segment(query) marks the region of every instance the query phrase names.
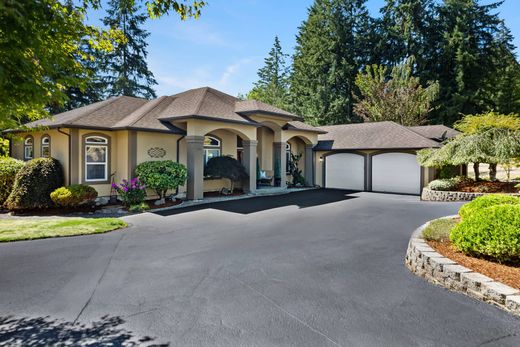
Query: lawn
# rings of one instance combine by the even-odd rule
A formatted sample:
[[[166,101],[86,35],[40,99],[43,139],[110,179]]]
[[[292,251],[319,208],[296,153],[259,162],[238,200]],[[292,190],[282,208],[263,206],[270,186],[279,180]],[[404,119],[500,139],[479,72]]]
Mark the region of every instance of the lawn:
[[[45,238],[68,236],[92,234],[103,233],[128,226],[125,222],[116,218],[76,218],[36,219],[23,219],[0,219],[0,242],[27,240]]]

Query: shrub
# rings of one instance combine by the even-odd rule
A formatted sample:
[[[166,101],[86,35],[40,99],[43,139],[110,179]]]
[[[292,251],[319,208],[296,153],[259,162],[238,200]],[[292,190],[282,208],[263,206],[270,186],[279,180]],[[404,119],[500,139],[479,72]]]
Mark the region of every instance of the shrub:
[[[488,194],[490,195],[481,196],[468,203],[464,205],[460,208],[459,213],[462,220],[466,218],[475,212],[482,209],[496,205],[509,204],[520,204],[520,198],[515,196],[496,194]]]
[[[237,160],[232,157],[228,156],[218,156],[210,159],[207,163],[205,169],[205,175],[208,176],[221,177],[229,179],[231,182],[231,187],[230,189],[232,193],[234,189],[234,182],[245,180],[249,177],[243,165]]]
[[[140,182],[139,178],[135,178],[129,181],[125,179],[123,179],[120,185],[113,183],[112,186],[118,193],[121,198],[124,205],[128,207],[135,205],[139,205],[143,203],[145,199],[146,195],[146,189],[145,185]]]
[[[19,170],[24,166],[25,162],[12,158],[0,158],[0,206],[4,204],[5,201],[8,197],[12,190],[16,175]]]
[[[5,203],[6,207],[12,210],[34,209],[41,208],[50,208],[53,204],[50,195],[53,191],[63,185],[63,170],[59,161],[53,158],[38,158],[28,161],[18,172],[16,176],[12,191]]]
[[[168,190],[173,190],[184,184],[187,178],[187,170],[185,166],[179,163],[169,160],[165,160],[161,161],[151,161],[140,163],[136,168],[136,174],[145,185],[148,188],[155,190],[160,199],[164,198]]]
[[[450,165],[445,165],[440,168],[438,172],[438,178],[441,179],[449,179],[457,176],[459,172],[459,168],[458,166]]]
[[[423,236],[426,240],[441,241],[445,241],[449,240],[449,236],[452,229],[459,222],[455,219],[451,218],[440,218],[442,219],[437,219],[430,222],[426,228],[422,232]]]
[[[450,178],[451,179],[437,179],[432,181],[428,184],[428,188],[435,191],[448,191],[453,189],[456,188],[457,184],[458,184],[454,179]]]
[[[55,190],[50,194],[51,200],[57,205],[63,207],[78,207],[84,205],[88,205],[93,204],[98,195],[97,191],[92,187],[87,185],[81,184],[70,185],[72,186],[61,187]]]
[[[490,258],[499,262],[516,262],[520,261],[520,204],[502,204],[484,208],[482,208],[471,214],[455,227],[451,232],[450,239],[457,248],[468,255]]]
[[[131,205],[129,208],[129,211],[132,212],[141,212],[146,211],[150,209],[149,205],[145,202],[141,202],[140,204]]]

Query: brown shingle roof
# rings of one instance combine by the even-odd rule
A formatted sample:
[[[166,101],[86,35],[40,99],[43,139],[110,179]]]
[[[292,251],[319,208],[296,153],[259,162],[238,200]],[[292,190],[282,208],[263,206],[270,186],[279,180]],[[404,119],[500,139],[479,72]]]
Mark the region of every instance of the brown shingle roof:
[[[318,133],[321,134],[325,134],[326,132],[325,130],[309,125],[300,121],[291,121],[284,125],[283,128],[285,130],[300,130]]]
[[[460,134],[460,132],[444,125],[428,125],[424,126],[417,126],[407,127],[410,129],[423,136],[436,141],[442,141],[446,139],[452,138]]]
[[[255,113],[260,113],[269,114],[287,117],[291,119],[297,120],[302,119],[301,117],[281,109],[263,102],[255,100],[243,100],[245,101],[240,101],[236,103],[235,108],[235,112],[241,114],[247,115]]]
[[[351,124],[318,127],[328,133],[318,136],[318,143],[314,150],[338,150],[383,149],[414,149],[434,147],[439,147],[438,143],[426,138],[411,130],[394,122],[382,122]]]

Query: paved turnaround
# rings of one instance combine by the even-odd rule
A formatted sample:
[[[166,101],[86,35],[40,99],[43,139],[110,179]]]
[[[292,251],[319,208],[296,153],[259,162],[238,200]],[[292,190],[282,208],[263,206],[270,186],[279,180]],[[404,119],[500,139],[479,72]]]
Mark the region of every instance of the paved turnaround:
[[[520,346],[520,320],[490,305],[430,284],[410,273],[403,264],[407,243],[413,230],[429,219],[455,213],[460,204],[419,202],[418,197],[328,190],[316,190],[279,196],[262,197],[175,210],[171,213],[137,215],[125,218],[133,225],[128,229],[107,234],[0,244],[0,345],[29,345],[67,343],[73,345],[91,343],[121,345],[164,344],[184,346],[261,346],[282,345],[305,346],[379,346],[437,345],[468,346],[485,345]]]

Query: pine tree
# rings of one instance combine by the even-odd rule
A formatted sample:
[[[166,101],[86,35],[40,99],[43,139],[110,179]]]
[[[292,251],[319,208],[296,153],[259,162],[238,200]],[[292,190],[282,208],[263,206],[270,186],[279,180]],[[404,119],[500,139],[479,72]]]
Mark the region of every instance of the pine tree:
[[[274,43],[265,61],[264,65],[258,72],[259,81],[255,82],[252,90],[248,93],[247,98],[262,101],[280,108],[286,108],[288,104],[289,79],[289,68],[286,62],[288,55],[283,53],[281,45],[278,37],[276,35]]]
[[[371,20],[365,5],[365,0],[316,0],[309,10],[307,20],[300,26],[293,61],[293,72],[291,80],[291,100],[293,111],[304,116],[309,123],[323,125],[356,122],[361,120],[353,112],[355,85],[355,78],[361,67],[370,60],[370,46],[367,39],[371,30]]]
[[[125,42],[118,43],[113,51],[107,54],[104,60],[104,72],[106,75],[103,79],[106,89],[107,96],[117,96],[121,95],[148,98],[154,98],[156,96],[153,86],[157,84],[152,72],[149,69],[146,61],[147,53],[146,49],[148,45],[146,41],[149,33],[141,27],[148,17],[143,13],[136,3],[126,0],[110,0],[108,3],[107,16],[103,19],[103,23],[107,26],[111,28],[120,30],[126,38]]]

